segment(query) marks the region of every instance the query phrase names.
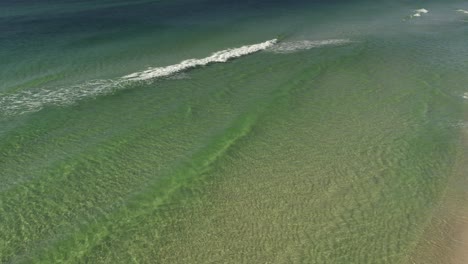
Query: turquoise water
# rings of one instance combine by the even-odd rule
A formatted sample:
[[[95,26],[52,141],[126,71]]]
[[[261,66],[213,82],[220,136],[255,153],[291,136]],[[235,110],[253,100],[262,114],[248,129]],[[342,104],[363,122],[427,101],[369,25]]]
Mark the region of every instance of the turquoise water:
[[[434,248],[448,247],[459,221],[465,214],[465,141],[468,88],[467,15],[457,9],[468,9],[464,1],[427,2],[299,1],[292,3],[273,1],[201,1],[103,1],[98,4],[91,1],[5,1],[0,4],[0,256],[1,263],[430,263],[448,263],[456,249],[437,252]],[[421,7],[430,12],[414,16]]]

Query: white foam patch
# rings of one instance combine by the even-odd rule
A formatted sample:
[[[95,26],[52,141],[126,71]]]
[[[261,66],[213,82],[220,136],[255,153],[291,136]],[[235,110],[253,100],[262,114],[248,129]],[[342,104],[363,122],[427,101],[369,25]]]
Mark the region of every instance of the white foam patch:
[[[342,45],[347,44],[351,42],[349,39],[329,39],[327,40],[317,40],[313,41],[307,40],[297,41],[283,42],[276,45],[268,49],[270,51],[277,53],[290,53],[302,50],[306,50],[325,46],[336,45]]]
[[[41,110],[44,106],[53,105],[58,106],[69,105],[83,98],[92,98],[101,95],[108,94],[114,91],[123,89],[137,81],[149,80],[157,78],[173,76],[185,70],[213,63],[218,63],[227,62],[228,60],[244,56],[270,48],[277,43],[277,39],[273,39],[262,43],[252,45],[248,45],[238,48],[224,50],[214,53],[208,57],[200,59],[191,59],[183,61],[181,63],[164,67],[151,68],[147,70],[130,74],[114,80],[96,80],[73,86],[54,89],[28,90],[13,94],[0,94],[0,116],[12,116]],[[187,76],[181,75],[181,79]]]
[[[415,10],[416,13],[426,13],[430,12],[426,9],[422,8],[422,9]]]
[[[465,94],[464,92],[463,98],[468,100],[468,92],[466,92]]]
[[[468,11],[467,10],[459,9],[455,11],[465,14],[468,14]]]
[[[409,17],[421,17],[423,14],[427,14],[429,11],[426,9],[423,8],[421,9],[414,10],[414,13]]]
[[[80,99],[90,97],[94,97],[124,88],[128,84],[119,80],[96,80],[77,85],[52,90],[46,89],[24,91],[14,94],[2,96],[0,93],[0,116],[9,116],[38,111],[47,105],[54,105],[58,106],[69,105]]]

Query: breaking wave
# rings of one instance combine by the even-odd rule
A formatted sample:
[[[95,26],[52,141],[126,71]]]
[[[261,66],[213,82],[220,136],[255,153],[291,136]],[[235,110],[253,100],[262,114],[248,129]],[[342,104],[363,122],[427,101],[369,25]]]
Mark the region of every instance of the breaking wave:
[[[53,105],[58,106],[71,104],[82,98],[88,98],[110,93],[114,91],[126,88],[131,84],[137,81],[151,80],[156,78],[169,77],[173,75],[189,69],[214,63],[218,63],[227,62],[228,60],[244,56],[270,48],[277,43],[277,39],[273,39],[258,44],[248,45],[237,48],[223,50],[214,53],[210,56],[205,58],[184,60],[178,64],[162,67],[150,68],[144,71],[133,73],[116,79],[96,80],[77,85],[53,89],[28,90],[13,94],[4,95],[0,94],[0,116],[12,116],[41,110],[44,106]]]
[[[278,41],[275,39],[258,44],[256,44],[233,49],[229,49],[221,51],[214,53],[210,56],[202,59],[191,59],[183,61],[181,63],[169,66],[163,67],[151,68],[145,71],[135,73],[122,77],[122,79],[127,80],[146,80],[161,77],[165,77],[188,69],[213,63],[218,63],[225,62],[231,59],[236,58],[257,52],[268,48],[274,45]]]
[[[325,46],[342,45],[352,42],[348,39],[333,39],[312,41],[308,40],[283,42],[278,42],[277,38],[260,43],[214,52],[211,56],[199,59],[189,59],[176,64],[163,67],[156,67],[126,75],[120,78],[112,79],[95,80],[76,85],[51,89],[34,89],[22,91],[12,94],[0,94],[0,117],[5,117],[18,115],[26,113],[39,111],[46,106],[63,106],[72,104],[84,98],[92,98],[111,93],[115,91],[127,88],[135,82],[151,80],[161,78],[172,78],[176,79],[185,78],[183,72],[190,69],[214,63],[222,63],[237,58],[265,50],[276,53],[289,53],[301,50],[305,50]]]

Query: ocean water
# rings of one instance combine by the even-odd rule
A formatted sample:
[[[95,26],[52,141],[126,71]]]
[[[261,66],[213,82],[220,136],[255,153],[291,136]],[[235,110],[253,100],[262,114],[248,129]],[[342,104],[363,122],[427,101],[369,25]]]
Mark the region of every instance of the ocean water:
[[[90,1],[86,0],[0,1],[0,263],[445,263],[467,263],[468,231],[467,184],[468,166],[468,47],[468,1],[366,1],[190,0]]]

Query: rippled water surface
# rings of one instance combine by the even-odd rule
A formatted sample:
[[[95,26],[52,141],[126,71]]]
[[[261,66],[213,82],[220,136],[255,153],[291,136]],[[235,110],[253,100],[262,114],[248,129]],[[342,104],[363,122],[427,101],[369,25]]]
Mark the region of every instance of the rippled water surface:
[[[78,1],[3,1],[0,6],[0,263],[462,263],[468,262],[467,184],[468,28],[467,1],[325,1],[132,1]]]

